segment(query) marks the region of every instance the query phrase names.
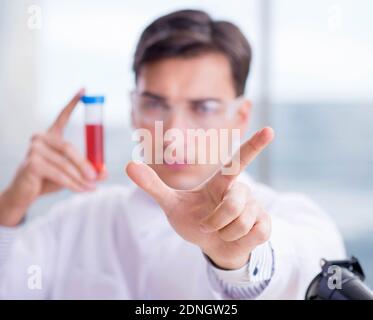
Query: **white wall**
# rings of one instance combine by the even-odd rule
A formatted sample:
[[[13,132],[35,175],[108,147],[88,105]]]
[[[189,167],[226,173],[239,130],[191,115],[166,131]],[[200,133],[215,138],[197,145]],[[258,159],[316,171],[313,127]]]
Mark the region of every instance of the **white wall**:
[[[1,149],[0,174],[0,186],[4,185],[16,167],[16,163],[23,157],[19,150],[24,149],[32,132],[40,128],[39,105],[40,98],[39,93],[39,82],[38,72],[40,67],[39,63],[40,45],[41,41],[40,32],[29,29],[28,24],[29,15],[27,10],[31,4],[37,4],[39,1],[32,1],[21,0],[17,1],[1,1],[0,4],[0,84],[0,145]]]

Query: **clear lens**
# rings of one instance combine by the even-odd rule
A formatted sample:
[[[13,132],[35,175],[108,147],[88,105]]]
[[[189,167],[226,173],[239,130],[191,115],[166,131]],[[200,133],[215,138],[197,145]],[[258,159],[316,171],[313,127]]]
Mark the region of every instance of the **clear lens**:
[[[198,127],[203,128],[209,128],[222,126],[226,120],[236,113],[239,106],[243,100],[242,96],[229,103],[224,103],[213,100],[209,100],[193,103],[185,102],[183,107],[179,106],[175,106],[171,107],[163,100],[151,97],[143,96],[136,92],[132,92],[131,97],[134,114],[137,118],[138,121],[151,125],[158,121],[167,121],[173,112],[183,112],[183,116],[190,127],[194,128]]]

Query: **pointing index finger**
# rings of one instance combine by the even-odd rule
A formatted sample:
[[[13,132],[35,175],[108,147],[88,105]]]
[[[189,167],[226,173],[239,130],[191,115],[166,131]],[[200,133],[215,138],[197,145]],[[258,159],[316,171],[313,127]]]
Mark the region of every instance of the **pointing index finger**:
[[[208,183],[208,187],[212,189],[212,191],[217,193],[219,197],[223,195],[225,191],[229,188],[231,184],[248,165],[270,144],[274,137],[274,133],[273,129],[269,127],[265,127],[252,136],[250,139],[243,143],[238,151],[234,155],[230,161],[216,172],[216,174],[210,179]],[[234,173],[227,173],[228,169],[233,169]]]
[[[48,131],[50,132],[54,132],[60,134],[62,134],[63,131],[74,109],[82,96],[84,95],[85,91],[84,89],[80,89],[60,113]]]
[[[238,176],[246,167],[248,165],[270,144],[274,137],[274,133],[273,129],[269,127],[265,127],[259,131],[251,138],[242,144],[237,155],[234,155],[232,160],[236,160],[239,156],[239,169],[237,173],[232,176]]]

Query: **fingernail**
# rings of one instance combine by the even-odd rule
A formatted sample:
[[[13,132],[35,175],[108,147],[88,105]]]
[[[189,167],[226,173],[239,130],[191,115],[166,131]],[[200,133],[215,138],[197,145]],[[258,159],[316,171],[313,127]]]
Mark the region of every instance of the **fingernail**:
[[[200,225],[200,231],[204,233],[208,233],[211,231],[204,225]]]
[[[85,88],[81,88],[78,93],[81,97],[82,96],[85,94]]]

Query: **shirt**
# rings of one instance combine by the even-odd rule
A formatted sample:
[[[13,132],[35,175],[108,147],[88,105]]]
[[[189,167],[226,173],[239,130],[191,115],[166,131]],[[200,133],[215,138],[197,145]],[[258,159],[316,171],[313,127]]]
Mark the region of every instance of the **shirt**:
[[[253,251],[247,264],[238,270],[224,270],[214,266],[196,245],[186,242],[170,226],[165,215],[155,201],[139,188],[132,186],[121,186],[103,187],[93,193],[75,196],[54,206],[49,213],[22,226],[12,228],[0,227],[0,299],[215,299],[303,299],[308,285],[320,270],[320,259],[341,259],[345,257],[343,242],[334,224],[325,212],[303,195],[291,193],[278,193],[266,186],[256,182],[243,173],[239,179],[246,183],[257,200],[272,217],[272,233],[269,241],[259,246]]]

